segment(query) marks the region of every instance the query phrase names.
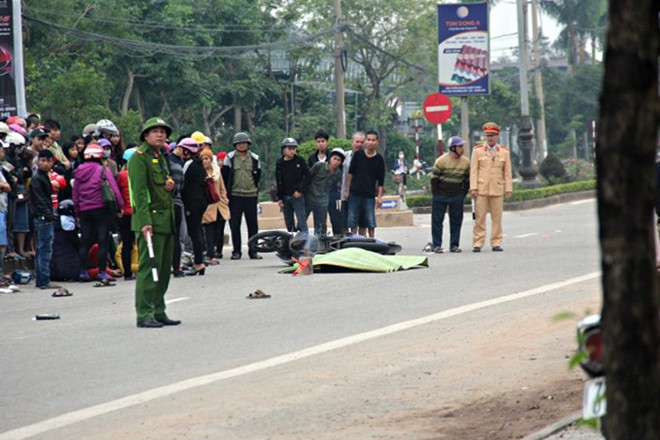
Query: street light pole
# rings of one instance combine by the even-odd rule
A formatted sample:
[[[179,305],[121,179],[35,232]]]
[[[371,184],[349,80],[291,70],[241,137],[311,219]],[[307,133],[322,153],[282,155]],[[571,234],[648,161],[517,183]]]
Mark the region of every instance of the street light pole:
[[[527,62],[526,25],[526,4],[522,4],[527,0],[517,0],[518,16],[519,58],[520,95],[521,99],[521,124],[519,129],[518,140],[519,145],[522,155],[522,166],[518,171],[523,179],[522,185],[527,188],[534,188],[541,185],[536,178],[538,172],[532,160],[532,155],[534,147],[531,121],[529,107],[527,72],[528,71]]]

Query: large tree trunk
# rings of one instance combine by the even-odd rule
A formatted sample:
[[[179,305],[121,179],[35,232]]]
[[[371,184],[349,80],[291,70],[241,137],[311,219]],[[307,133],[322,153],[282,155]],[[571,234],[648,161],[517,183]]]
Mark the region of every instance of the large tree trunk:
[[[129,104],[130,98],[132,93],[135,80],[135,74],[130,67],[126,67],[127,73],[127,84],[124,93],[122,101],[121,110],[122,114],[127,113]]]
[[[658,56],[660,52],[660,35],[658,31],[658,0],[611,0],[610,5],[610,23],[605,59],[604,87],[602,91],[597,150],[598,190],[598,210],[602,259],[604,303],[602,317],[605,370],[607,374],[607,404],[606,428],[609,439],[655,440],[660,438],[660,298],[658,292],[652,223],[655,192],[654,169],[655,146],[660,118],[658,103]]]
[[[234,109],[234,132],[238,132],[242,131],[242,107],[240,106],[235,106]]]

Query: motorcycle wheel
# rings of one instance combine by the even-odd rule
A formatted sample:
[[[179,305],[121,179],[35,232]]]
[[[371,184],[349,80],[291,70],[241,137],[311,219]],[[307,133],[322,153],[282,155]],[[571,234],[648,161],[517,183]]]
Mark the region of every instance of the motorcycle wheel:
[[[291,235],[287,232],[279,231],[264,231],[259,233],[258,233],[249,238],[248,243],[248,248],[251,252],[266,253],[280,251],[288,251],[289,247],[289,243],[291,239]]]

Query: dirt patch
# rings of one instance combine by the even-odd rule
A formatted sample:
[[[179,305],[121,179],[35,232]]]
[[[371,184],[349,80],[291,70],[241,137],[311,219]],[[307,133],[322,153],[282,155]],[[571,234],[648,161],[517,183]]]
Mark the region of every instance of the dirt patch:
[[[581,379],[555,381],[543,384],[543,391],[511,390],[502,390],[501,394],[480,398],[472,402],[460,405],[454,408],[431,409],[409,414],[391,422],[390,427],[401,432],[419,430],[419,439],[490,440],[499,440],[520,439],[554,422],[579,409],[580,393]]]

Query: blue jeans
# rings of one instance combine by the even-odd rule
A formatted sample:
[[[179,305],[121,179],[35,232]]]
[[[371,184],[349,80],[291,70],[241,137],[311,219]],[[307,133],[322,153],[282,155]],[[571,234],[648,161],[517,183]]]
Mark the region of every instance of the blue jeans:
[[[308,228],[306,220],[305,202],[304,195],[297,199],[292,196],[284,196],[283,203],[283,214],[286,227],[288,232],[294,232],[299,231],[308,233]],[[294,214],[297,221],[297,227],[294,220],[294,219]]]
[[[464,193],[450,196],[437,194],[433,195],[432,210],[432,243],[434,247],[442,247],[443,224],[446,210],[449,209],[450,237],[450,248],[459,247],[461,229],[463,218],[463,213]]]
[[[52,255],[52,249],[54,237],[54,222],[48,221],[38,218],[34,218],[34,228],[36,244],[36,258],[35,262],[36,278],[36,287],[47,287],[50,283],[50,263]]]
[[[350,194],[348,202],[348,212],[347,227],[353,229],[357,228],[358,226],[370,229],[376,229],[375,204],[375,197],[363,197],[351,194]]]
[[[314,217],[314,234],[317,236],[323,236],[327,235],[327,224],[328,204],[323,205],[307,206],[307,213],[306,217],[309,217],[310,213],[313,213]]]

